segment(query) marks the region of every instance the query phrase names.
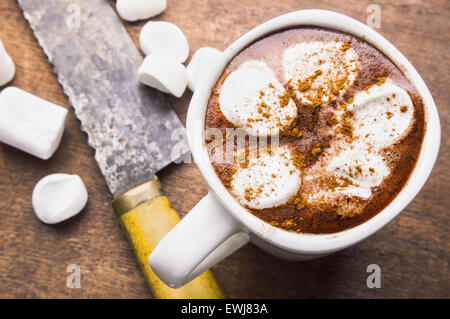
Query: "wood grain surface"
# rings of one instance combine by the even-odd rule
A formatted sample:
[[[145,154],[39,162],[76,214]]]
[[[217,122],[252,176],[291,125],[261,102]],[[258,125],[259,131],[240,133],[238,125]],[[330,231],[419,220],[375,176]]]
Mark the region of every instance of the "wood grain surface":
[[[439,109],[443,133],[439,158],[431,177],[421,192],[400,216],[376,234],[355,246],[325,258],[307,262],[288,262],[272,256],[250,244],[214,267],[213,271],[229,298],[361,298],[450,297],[450,285],[448,269],[450,245],[449,230],[450,145],[446,134],[449,130],[450,2],[446,0],[419,1],[415,0],[389,1],[375,0],[381,9],[381,28],[376,29],[405,54],[425,80]],[[94,159],[94,152],[87,144],[86,135],[79,130],[80,124],[71,110],[62,142],[53,158],[44,161],[0,143],[0,298],[48,298],[152,298],[133,254],[111,206],[111,197]],[[184,31],[189,41],[191,54],[203,45],[223,49],[245,32],[268,19],[295,10],[313,8],[335,10],[366,23],[368,1],[322,1],[290,0],[274,1],[226,0],[168,0],[168,10],[154,19],[174,22]],[[38,45],[16,2],[12,0],[1,0],[0,5],[0,38],[16,64],[17,70],[13,85],[68,108],[68,102],[43,52]],[[80,215],[60,225],[50,226],[43,224],[35,217],[31,205],[31,196],[34,185],[41,178],[50,173],[80,174],[89,191],[89,203]],[[182,215],[188,212],[208,191],[194,163],[168,166],[160,175],[165,190],[175,209]],[[368,264],[380,264],[382,274],[381,289],[368,289],[366,285]],[[81,268],[81,289],[69,289],[66,285],[68,264],[78,264]],[[171,98],[175,110],[184,123],[191,93],[187,91],[181,99]],[[137,46],[140,29],[145,22],[124,23]]]

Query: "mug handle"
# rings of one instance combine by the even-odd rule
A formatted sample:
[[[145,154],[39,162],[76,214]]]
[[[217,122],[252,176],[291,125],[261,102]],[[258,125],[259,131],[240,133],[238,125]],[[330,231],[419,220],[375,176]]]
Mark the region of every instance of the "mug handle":
[[[149,264],[154,273],[165,283],[172,288],[177,288],[186,284],[220,261],[228,256],[246,244],[250,238],[248,234],[217,200],[210,191],[160,242],[149,257]]]

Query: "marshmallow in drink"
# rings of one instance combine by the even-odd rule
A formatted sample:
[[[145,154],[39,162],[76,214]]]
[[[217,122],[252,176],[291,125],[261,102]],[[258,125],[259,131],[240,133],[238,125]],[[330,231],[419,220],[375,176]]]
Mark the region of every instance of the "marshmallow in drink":
[[[116,8],[120,16],[125,20],[130,21],[134,21],[151,18],[161,13],[166,9],[167,5],[167,0],[117,0],[116,4]]]
[[[169,93],[177,97],[181,97],[185,90],[187,85],[187,72],[184,65],[169,57],[159,54],[151,54],[145,58],[138,71],[138,78],[140,82],[154,88],[166,93]]]
[[[240,166],[234,174],[231,183],[231,191],[238,199],[242,205],[257,209],[276,207],[284,204],[293,196],[297,193],[301,185],[301,172],[296,167],[293,162],[291,153],[288,147],[279,146],[281,147],[272,148],[270,152],[260,152],[259,156],[251,152],[249,153],[248,164],[244,166]]]
[[[339,41],[313,41],[309,42],[302,42],[285,50],[283,56],[283,67],[285,80],[294,86],[298,99],[303,103],[309,105],[317,105],[334,100],[338,96],[340,96],[350,88],[354,82],[358,73],[359,60],[357,52],[348,45],[350,44]]]
[[[302,196],[309,206],[323,208],[331,205],[336,211],[337,214],[344,216],[354,216],[360,214],[365,206],[360,202],[369,199],[372,195],[372,187],[380,185],[383,180],[391,173],[383,158],[377,150],[370,149],[367,145],[359,142],[350,144],[342,143],[337,143],[331,147],[322,155],[321,159],[312,166],[304,171],[303,186]]]
[[[140,33],[140,45],[145,54],[147,55],[155,53],[171,58],[181,63],[185,62],[189,55],[189,45],[185,35],[179,27],[172,23],[161,21],[150,21],[145,24]]]
[[[379,185],[385,177],[389,175],[390,171],[383,158],[376,150],[370,150],[365,144],[357,142],[350,145],[346,145],[335,155],[331,157],[329,163],[324,167],[318,168],[321,172],[338,179],[350,181],[345,187],[337,186],[335,191],[351,196],[356,196],[367,199],[371,196],[371,187]],[[306,181],[309,178],[305,177]]]
[[[414,109],[413,103],[407,91],[397,86],[392,80],[388,79],[382,84],[371,86],[368,90],[362,91],[355,96],[353,103],[349,104],[346,109],[354,113],[354,136],[359,139],[364,141],[373,146],[379,148],[385,147],[393,144],[401,140],[408,132],[412,122]]]
[[[3,44],[1,40],[0,41],[0,87],[6,84],[12,80],[15,74],[15,66],[12,59],[11,58],[6,51]]]
[[[197,50],[192,57],[190,62],[187,67],[188,77],[188,86],[191,91],[195,91],[195,89],[198,85],[206,76],[215,62],[219,60],[222,55],[222,52],[214,48],[208,47],[204,47]]]
[[[307,184],[311,181],[316,181],[314,189],[309,191],[307,195],[309,202],[325,202],[337,196],[346,195],[350,197],[358,197],[362,199],[369,199],[372,195],[372,187],[377,186],[391,173],[382,154],[383,149],[400,141],[409,131],[413,117],[414,108],[409,94],[388,78],[384,83],[376,84],[354,96],[353,102],[347,105],[344,110],[337,113],[340,121],[346,112],[351,111],[352,115],[349,120],[353,129],[353,138],[349,141],[336,140],[329,149],[314,166],[306,170],[304,180]],[[334,179],[328,183],[335,186],[331,189],[327,187],[321,187],[319,180],[327,180]]]
[[[225,80],[220,90],[219,102],[222,113],[229,121],[238,127],[243,128],[248,134],[262,136],[274,135],[278,134],[279,130],[285,128],[293,121],[297,114],[297,108],[295,103],[291,98],[281,83],[279,82],[274,73],[264,62],[253,60],[244,63],[237,69],[230,73]]]
[[[351,181],[355,185],[361,187],[365,194],[359,197],[367,198],[371,196],[371,187],[379,185],[385,177],[389,175],[390,171],[381,155],[376,152],[369,150],[365,144],[356,143],[351,146],[343,150],[329,162],[326,168],[326,172],[331,175],[345,178]]]
[[[36,216],[43,222],[47,224],[55,224],[64,221],[78,214],[86,205],[88,198],[88,194],[85,186],[79,175],[59,174],[53,174],[47,176],[42,179],[35,185],[32,196],[32,203]]]
[[[0,94],[0,141],[43,159],[48,159],[53,155],[60,143],[63,134],[65,121],[68,112],[65,108],[52,103],[31,94],[16,87],[7,87]]]

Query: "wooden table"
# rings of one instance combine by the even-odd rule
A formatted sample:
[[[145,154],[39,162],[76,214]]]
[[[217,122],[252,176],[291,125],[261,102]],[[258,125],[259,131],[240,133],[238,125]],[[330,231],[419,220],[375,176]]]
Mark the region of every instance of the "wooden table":
[[[381,12],[381,28],[377,30],[401,50],[421,74],[431,91],[440,112],[443,136],[440,155],[431,177],[419,195],[400,216],[383,229],[362,243],[334,255],[310,262],[287,262],[271,256],[250,244],[214,267],[213,271],[229,298],[329,298],[352,297],[361,298],[450,297],[448,267],[450,246],[449,141],[445,133],[449,131],[450,3],[445,0],[421,1],[379,1]],[[79,130],[80,124],[71,110],[61,145],[52,159],[44,161],[5,145],[0,146],[0,297],[79,298],[152,298],[110,204],[111,197],[94,159],[94,152],[87,144],[86,135]],[[368,1],[286,1],[254,1],[248,0],[208,1],[168,0],[168,9],[156,19],[174,22],[186,33],[192,53],[201,46],[212,46],[222,50],[251,28],[268,19],[293,10],[316,8],[336,10],[366,23]],[[2,0],[0,4],[0,36],[17,67],[16,76],[12,84],[55,103],[68,107],[68,102],[44,54],[40,48],[14,0]],[[89,191],[89,202],[83,212],[69,222],[55,226],[47,226],[36,219],[31,206],[31,196],[34,185],[41,177],[53,173],[80,174]],[[171,165],[160,175],[164,188],[176,210],[183,215],[207,192],[207,187],[194,164]],[[381,289],[368,289],[366,285],[368,264],[380,264],[382,275]],[[81,265],[81,289],[69,289],[66,285],[68,264]],[[184,122],[191,94],[188,90],[181,99],[171,98],[178,115]],[[139,32],[144,22],[124,23],[137,45]]]

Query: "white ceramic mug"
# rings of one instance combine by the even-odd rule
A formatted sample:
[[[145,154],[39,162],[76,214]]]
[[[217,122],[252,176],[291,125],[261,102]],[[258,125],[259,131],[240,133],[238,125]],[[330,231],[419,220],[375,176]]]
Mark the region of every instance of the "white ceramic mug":
[[[365,25],[345,15],[323,10],[304,10],[286,14],[270,20],[253,29],[229,46],[223,53],[223,58],[219,60],[196,90],[191,101],[187,118],[187,133],[193,157],[200,171],[210,188],[210,192],[169,233],[154,250],[149,259],[150,266],[157,276],[168,285],[172,287],[179,287],[185,284],[250,241],[277,256],[293,260],[304,260],[317,258],[338,251],[355,244],[371,235],[388,223],[408,205],[423,187],[432,170],[438,154],[440,141],[440,125],[437,110],[431,94],[419,74],[411,64],[395,47],[379,34]],[[364,40],[385,54],[404,74],[417,89],[424,101],[425,109],[426,132],[418,161],[406,185],[390,204],[369,220],[353,228],[332,234],[307,234],[291,232],[272,226],[250,213],[235,200],[218,178],[209,160],[204,135],[205,114],[211,91],[226,66],[233,58],[250,44],[274,32],[305,25],[328,28],[350,34]]]

